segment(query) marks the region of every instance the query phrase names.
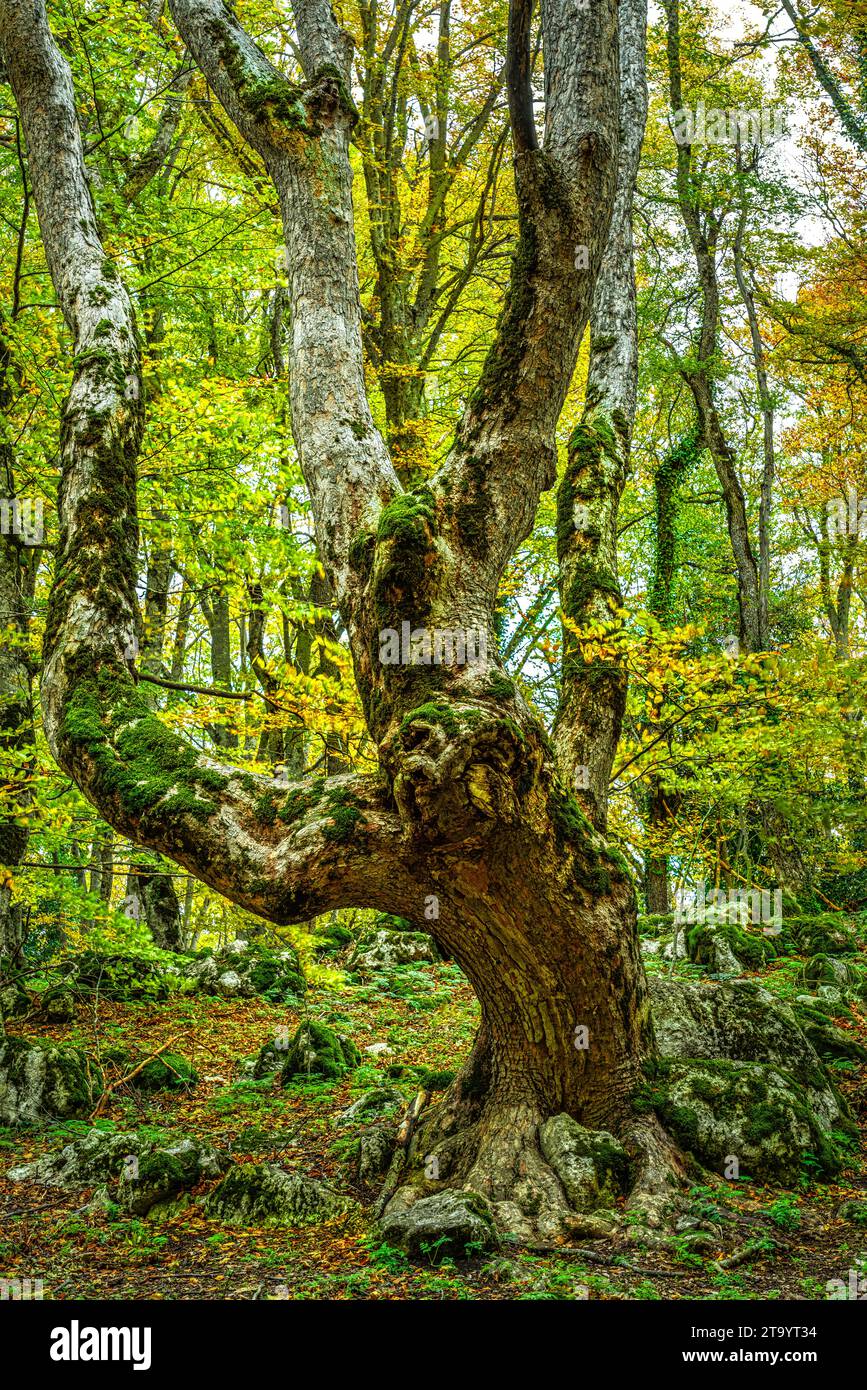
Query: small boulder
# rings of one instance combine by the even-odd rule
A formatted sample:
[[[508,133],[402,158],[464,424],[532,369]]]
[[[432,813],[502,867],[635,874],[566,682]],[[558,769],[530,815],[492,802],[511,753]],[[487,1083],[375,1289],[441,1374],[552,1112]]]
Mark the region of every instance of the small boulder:
[[[206,950],[195,957],[186,959],[183,968],[185,976],[202,992],[229,998],[250,998],[259,995],[275,1003],[293,1002],[304,994],[306,986],[298,955],[291,947],[285,946],[275,951],[238,939],[217,951]]]
[[[164,1089],[179,1090],[195,1084],[198,1080],[198,1076],[191,1064],[179,1055],[171,1052],[164,1052],[147,1063],[143,1069],[130,1079],[129,1084],[140,1090],[153,1091]]]
[[[62,989],[55,989],[47,992],[42,998],[40,1014],[47,1022],[54,1024],[65,1024],[73,1021],[75,1016],[75,1000],[71,991]]]
[[[101,1071],[81,1049],[59,1046],[47,1040],[32,1040],[0,1036],[0,1123],[11,1126],[26,1123],[37,1123],[49,1118],[75,1118],[89,1114],[102,1091],[103,1079]]]
[[[803,1032],[792,1009],[762,987],[749,980],[720,981],[702,980],[693,982],[655,976],[649,983],[652,1014],[658,1047],[662,1058],[743,1061],[771,1064],[790,1073],[795,1083],[804,1089],[804,1099],[824,1126],[829,1130],[845,1119],[845,1105],[835,1090],[816,1051]]]
[[[688,940],[689,957],[694,963],[706,966],[716,974],[742,975],[744,968],[734,951],[726,931],[708,926],[701,926],[689,933]]]
[[[229,1166],[229,1157],[206,1142],[187,1137],[164,1141],[148,1139],[134,1131],[118,1133],[92,1129],[89,1133],[57,1152],[46,1155],[32,1163],[12,1170],[6,1176],[11,1182],[29,1181],[73,1191],[101,1183],[108,1193],[116,1189],[117,1204],[138,1215],[149,1215],[204,1179],[218,1177]]]
[[[240,977],[237,971],[228,970],[221,973],[216,979],[216,993],[225,998],[250,997],[256,992]]]
[[[447,1256],[458,1258],[496,1248],[499,1243],[491,1209],[480,1195],[466,1190],[448,1189],[427,1197],[416,1197],[413,1189],[400,1189],[388,1204],[380,1222],[381,1233],[387,1242],[402,1248],[412,1255],[422,1255],[437,1261]]]
[[[395,1148],[396,1138],[394,1126],[376,1125],[361,1133],[359,1140],[358,1161],[358,1180],[364,1184],[376,1184],[385,1176],[388,1171]]]
[[[425,933],[381,929],[363,933],[347,963],[347,970],[363,975],[394,969],[402,966],[437,962],[438,956],[432,938]]]
[[[618,1197],[627,1191],[629,1182],[629,1165],[627,1153],[621,1144],[609,1133],[587,1129],[567,1114],[559,1114],[546,1121],[539,1129],[540,1145],[544,1158],[560,1179],[571,1206],[577,1213],[586,1213],[614,1206]]]
[[[831,985],[842,991],[851,990],[857,982],[857,975],[851,964],[843,958],[823,953],[818,953],[810,958],[803,966],[802,973],[805,983],[814,989],[822,985]]]
[[[648,1096],[638,1101],[655,1110],[666,1127],[703,1166],[725,1176],[732,1176],[732,1159],[738,1163],[734,1175],[749,1176],[758,1181],[795,1185],[803,1174],[805,1157],[810,1156],[814,1168],[827,1177],[837,1172],[841,1164],[837,1148],[805,1100],[804,1092],[783,1069],[755,1062],[689,1061],[659,1063]]]
[[[346,1214],[352,1206],[351,1200],[321,1182],[296,1174],[291,1174],[272,1164],[244,1164],[233,1167],[222,1181],[206,1199],[205,1208],[208,1215],[232,1224],[256,1227],[291,1226],[330,1219]]]
[[[337,1116],[337,1124],[352,1124],[367,1123],[391,1114],[405,1105],[404,1097],[399,1089],[390,1085],[370,1089]]]
[[[8,981],[4,983],[0,982],[0,1016],[9,1019],[26,1015],[30,1010],[32,1001],[30,997],[18,981]]]
[[[254,1061],[249,1068],[249,1074],[256,1080],[262,1080],[282,1067],[286,1059],[286,1047],[279,1046],[275,1041],[271,1040],[263,1045]]]
[[[187,1138],[143,1151],[135,1164],[127,1160],[121,1172],[116,1199],[124,1209],[138,1215],[155,1215],[164,1213],[175,1204],[180,1196],[206,1178],[219,1176],[228,1167],[228,1158],[209,1145]]]
[[[311,1021],[300,1025],[289,1046],[281,1072],[281,1080],[285,1083],[295,1077],[319,1076],[332,1080],[340,1079],[346,1072],[359,1064],[361,1055],[354,1043],[346,1036],[335,1032],[322,1023]]]

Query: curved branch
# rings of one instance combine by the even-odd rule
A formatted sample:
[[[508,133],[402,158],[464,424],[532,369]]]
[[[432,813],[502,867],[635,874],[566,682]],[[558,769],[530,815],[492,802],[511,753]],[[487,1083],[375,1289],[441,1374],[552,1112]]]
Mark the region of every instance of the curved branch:
[[[296,17],[307,83],[292,83],[273,66],[221,0],[169,0],[176,26],[208,83],[241,134],[262,157],[278,193],[285,237],[292,326],[288,364],[293,437],[312,503],[319,554],[351,629],[357,600],[357,580],[349,560],[351,546],[360,531],[373,525],[380,511],[401,489],[382,437],[374,424],[365,389],[349,141],[357,114],[346,86],[347,46],[325,0],[297,0]]]
[[[233,901],[277,922],[304,920],[332,906],[395,902],[401,879],[402,830],[378,780],[344,776],[286,785],[222,765],[188,745],[161,722],[135,680],[132,665],[140,619],[135,589],[137,565],[136,465],[143,424],[142,389],[136,324],[128,293],[102,247],[89,192],[69,66],[52,39],[43,0],[24,7],[15,0],[0,0],[0,56],[13,88],[28,149],[29,169],[49,270],[75,345],[74,372],[61,430],[60,543],[46,629],[43,706],[46,731],[53,754],[111,825],[137,842],[166,854]]]
[[[588,317],[613,207],[619,137],[617,5],[614,0],[600,0],[578,11],[564,0],[542,0],[541,15],[546,95],[544,145],[532,147],[528,48],[529,0],[510,0],[510,100],[520,236],[503,311],[476,390],[457,430],[454,447],[435,482],[451,513],[455,543],[469,550],[492,588],[510,554],[532,528],[541,491],[553,485],[556,471],[555,431]]]
[[[517,0],[510,5],[506,65],[508,99],[515,155],[538,149],[538,141],[533,110],[531,31],[533,0]]]

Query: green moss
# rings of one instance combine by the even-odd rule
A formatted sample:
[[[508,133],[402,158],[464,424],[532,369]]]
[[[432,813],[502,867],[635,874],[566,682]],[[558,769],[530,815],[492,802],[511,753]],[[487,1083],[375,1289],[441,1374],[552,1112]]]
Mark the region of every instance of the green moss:
[[[212,770],[197,766],[197,753],[181,741],[155,716],[145,698],[132,684],[101,671],[88,679],[76,681],[64,714],[61,736],[71,762],[86,759],[91,766],[86,780],[93,785],[99,799],[118,803],[127,815],[138,821],[159,809],[160,817],[190,815],[205,821],[218,810],[215,802],[202,793],[221,790],[228,780]]]
[[[582,498],[589,503],[592,499],[592,493],[584,489],[597,487],[602,456],[607,454],[615,463],[619,462],[621,445],[610,417],[601,412],[596,412],[589,421],[582,421],[574,430],[569,441],[569,459],[558,489],[556,531],[558,561],[562,560],[569,549],[576,534],[574,516],[576,503]],[[567,610],[571,616],[574,610],[571,606]]]
[[[331,1080],[337,1080],[360,1063],[360,1053],[352,1041],[319,1022],[309,1021],[301,1025],[292,1040],[281,1073],[281,1078],[284,1083],[296,1077],[319,1076]]]
[[[450,738],[456,737],[460,731],[460,722],[455,712],[445,703],[428,702],[408,712],[403,718],[400,725],[400,732],[404,733],[416,721],[439,724]]]
[[[377,550],[373,570],[373,609],[380,628],[397,626],[409,614],[416,623],[423,623],[429,610],[438,570],[435,540],[436,518],[433,496],[428,488],[421,487],[400,494],[380,513],[376,533]],[[399,668],[395,668],[392,678],[403,679]],[[379,653],[372,653],[373,664],[377,662]]]
[[[628,866],[620,853],[607,845],[598,843],[592,826],[574,797],[559,784],[555,784],[548,797],[548,811],[552,824],[558,852],[572,851],[572,878],[576,885],[592,897],[603,896],[610,891],[613,873],[631,879]]]
[[[513,259],[509,285],[499,323],[495,349],[488,355],[478,386],[471,399],[474,416],[479,420],[483,418],[489,402],[495,402],[508,421],[518,411],[521,398],[519,389],[521,372],[526,360],[529,334],[534,328],[535,281],[539,263],[539,243],[535,226],[537,213],[531,204],[536,203],[547,212],[558,214],[564,226],[571,223],[574,213],[570,192],[555,160],[540,150],[533,157],[533,186],[519,187],[520,236]]]
[[[351,542],[349,552],[349,559],[351,567],[361,578],[364,583],[369,576],[372,568],[375,554],[376,538],[372,532],[362,531]]]
[[[154,1058],[130,1082],[138,1089],[149,1091],[164,1089],[178,1090],[194,1084],[198,1079],[195,1069],[180,1055],[170,1052],[166,1052]]]
[[[335,843],[346,843],[352,839],[363,817],[351,794],[345,789],[340,788],[328,793],[327,804],[331,823],[324,828],[323,835],[326,840]]]
[[[266,825],[272,825],[276,822],[278,810],[278,801],[276,795],[269,790],[257,798],[254,804],[254,814],[259,821]]]
[[[286,824],[292,824],[316,806],[321,798],[325,785],[325,778],[314,778],[309,787],[295,788],[286,794],[277,812],[278,818]]]
[[[428,540],[435,523],[435,513],[433,496],[429,488],[422,488],[398,494],[389,505],[384,508],[379,517],[376,535],[377,541],[395,540],[405,545]]]
[[[699,430],[696,426],[672,446],[657,469],[654,479],[656,505],[654,570],[647,606],[663,623],[671,622],[679,505],[679,489],[686,475],[698,462],[702,453]]]
[[[209,35],[223,65],[235,88],[241,104],[257,122],[275,122],[287,129],[316,134],[304,100],[304,89],[290,82],[274,70],[264,73],[256,73],[246,62],[240,42],[233,31],[240,28],[230,13],[224,18],[215,19],[207,23]]]
[[[462,468],[459,475],[461,487],[459,492],[450,499],[449,509],[456,521],[462,541],[470,552],[482,558],[486,557],[489,547],[491,516],[491,501],[487,484],[487,478],[490,461],[467,454],[462,461]]]
[[[515,683],[501,672],[493,672],[486,686],[484,693],[497,701],[505,702],[515,698]]]

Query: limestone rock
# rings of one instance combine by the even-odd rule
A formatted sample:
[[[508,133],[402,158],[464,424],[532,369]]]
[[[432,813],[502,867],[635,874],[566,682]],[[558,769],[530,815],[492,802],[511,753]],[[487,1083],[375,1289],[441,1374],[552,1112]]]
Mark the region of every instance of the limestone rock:
[[[17,981],[9,981],[0,984],[0,1017],[11,1018],[20,1017],[28,1013],[31,1007],[31,998]]]
[[[539,1129],[540,1145],[544,1158],[560,1179],[573,1211],[584,1213],[612,1207],[629,1186],[629,1164],[625,1149],[610,1133],[586,1129],[566,1113],[549,1118]]]
[[[337,1122],[342,1124],[365,1123],[388,1114],[393,1114],[398,1108],[402,1108],[405,1103],[402,1092],[395,1086],[384,1086],[370,1089],[337,1116]]]
[[[384,1177],[388,1170],[395,1149],[396,1133],[393,1126],[376,1125],[360,1134],[358,1157],[358,1179],[362,1184],[376,1184]]]
[[[101,1183],[109,1194],[114,1191],[118,1203],[123,1209],[139,1215],[155,1214],[157,1210],[203,1180],[219,1176],[229,1165],[229,1157],[206,1142],[187,1137],[161,1142],[146,1138],[134,1131],[115,1133],[93,1128],[89,1133],[55,1153],[49,1154],[28,1165],[11,1170],[6,1176],[11,1182],[29,1181],[73,1191]]]
[[[246,1164],[233,1167],[205,1201],[205,1208],[209,1216],[216,1217],[228,1223],[255,1227],[293,1225],[330,1219],[347,1213],[352,1207],[351,1200],[321,1182],[296,1174],[291,1174],[272,1164]]]
[[[170,1052],[164,1052],[147,1063],[144,1068],[131,1079],[129,1084],[141,1090],[152,1091],[163,1089],[178,1090],[197,1083],[198,1076],[191,1064],[178,1054]]]
[[[75,1014],[75,1000],[71,991],[62,989],[49,990],[42,998],[40,1014],[46,1021],[55,1024],[73,1022]]]
[[[650,1088],[650,1105],[684,1149],[710,1170],[732,1177],[732,1159],[737,1161],[737,1174],[793,1186],[803,1174],[804,1157],[811,1156],[813,1167],[828,1177],[840,1169],[840,1156],[792,1076],[778,1067],[754,1062],[706,1061],[661,1062]]]
[[[284,1083],[294,1077],[319,1076],[336,1081],[360,1062],[360,1054],[354,1043],[346,1036],[335,1032],[322,1023],[311,1021],[300,1025],[289,1046],[281,1072],[281,1078]]]
[[[423,963],[434,963],[439,959],[431,936],[420,932],[381,929],[363,933],[347,963],[348,970],[364,975],[408,965]]]
[[[488,1249],[495,1249],[499,1244],[490,1207],[480,1195],[469,1191],[448,1189],[427,1197],[417,1197],[413,1189],[400,1189],[390,1201],[380,1221],[381,1232],[385,1240],[404,1249],[410,1254],[438,1260],[447,1255],[457,1259]]]
[[[78,1048],[62,1047],[46,1040],[31,1040],[0,1036],[0,1123],[12,1126],[24,1123],[37,1123],[48,1118],[75,1118],[89,1114],[102,1091],[103,1080],[101,1070]]]
[[[686,981],[657,977],[650,981],[651,1006],[658,1047],[663,1058],[740,1061],[770,1064],[786,1071],[804,1092],[804,1099],[828,1131],[845,1118],[845,1108],[812,1044],[802,1030],[792,1009],[765,989],[751,981]]]

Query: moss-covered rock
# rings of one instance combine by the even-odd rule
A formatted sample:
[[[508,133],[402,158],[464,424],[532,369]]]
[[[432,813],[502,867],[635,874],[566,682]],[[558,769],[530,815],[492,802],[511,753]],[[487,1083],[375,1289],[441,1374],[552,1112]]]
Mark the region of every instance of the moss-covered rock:
[[[378,1184],[388,1171],[396,1147],[396,1134],[393,1125],[375,1125],[364,1131],[359,1137],[357,1155],[357,1178],[360,1183],[370,1185]]]
[[[178,1158],[164,1150],[156,1150],[140,1158],[135,1170],[121,1175],[118,1187],[118,1203],[126,1210],[142,1217],[152,1212],[158,1207],[176,1200],[185,1187],[185,1170]]]
[[[346,1109],[336,1117],[336,1123],[342,1125],[368,1124],[387,1115],[392,1116],[407,1103],[401,1091],[396,1086],[377,1086],[366,1091]]]
[[[136,1002],[144,1000],[162,1000],[167,998],[173,983],[164,961],[136,955],[104,954],[86,950],[76,961],[71,983],[77,991],[100,994],[104,998],[125,1002]]]
[[[656,976],[650,983],[651,1007],[659,1051],[664,1058],[722,1060],[765,1063],[785,1070],[803,1093],[803,1099],[826,1130],[847,1123],[847,1111],[815,1049],[804,1034],[792,1009],[754,981],[684,981]]]
[[[219,951],[205,950],[193,959],[186,959],[183,974],[203,993],[225,997],[251,998],[259,995],[275,1003],[293,1002],[304,994],[306,985],[297,953],[289,946],[272,952],[259,945],[237,940]]]
[[[821,952],[812,956],[802,967],[802,977],[805,984],[814,989],[823,984],[835,986],[845,993],[850,991],[858,984],[858,975],[852,964],[844,958]]]
[[[184,1192],[206,1179],[218,1177],[229,1165],[229,1157],[206,1142],[188,1137],[162,1141],[132,1131],[115,1133],[95,1128],[80,1139],[28,1165],[13,1170],[6,1176],[12,1181],[28,1181],[73,1191],[103,1183],[107,1197],[111,1193],[123,1209],[139,1215],[154,1215],[164,1210]]]
[[[610,1133],[586,1129],[566,1113],[549,1118],[539,1129],[540,1148],[545,1159],[560,1179],[573,1211],[584,1213],[614,1206],[618,1197],[627,1191],[629,1183],[629,1162],[625,1149]]]
[[[147,1063],[144,1068],[131,1078],[130,1084],[141,1090],[152,1091],[164,1089],[177,1090],[193,1085],[198,1081],[198,1076],[191,1064],[177,1053],[164,1052]]]
[[[820,1057],[826,1061],[845,1060],[859,1062],[867,1061],[867,1050],[861,1045],[856,1036],[835,1025],[828,1016],[818,1008],[796,1002],[792,1008],[804,1033]]]
[[[674,913],[667,913],[638,915],[637,924],[639,935],[656,938],[662,936],[667,936],[672,933],[674,922]]]
[[[786,932],[799,954],[812,955],[823,953],[837,955],[854,953],[858,946],[854,931],[849,921],[839,913],[822,913],[811,915],[786,915],[785,924]]]
[[[314,949],[314,954],[318,957],[335,955],[340,953],[354,942],[353,932],[337,923],[330,923],[317,933]]]
[[[0,1017],[9,1019],[22,1016],[28,1013],[31,1007],[31,998],[18,981],[0,981]]]
[[[253,1063],[249,1066],[248,1073],[255,1080],[262,1080],[279,1070],[285,1064],[287,1048],[279,1046],[276,1041],[271,1040],[262,1046]]]
[[[0,1123],[12,1126],[27,1123],[38,1123],[48,1118],[76,1118],[89,1114],[102,1091],[103,1079],[100,1069],[81,1049],[59,1046],[47,1040],[28,1040],[0,1036]]]
[[[487,1203],[478,1193],[461,1190],[445,1190],[428,1197],[420,1196],[411,1188],[402,1188],[389,1203],[381,1219],[380,1226],[383,1239],[411,1253],[436,1261],[446,1257],[459,1258],[496,1248],[499,1244],[492,1213]]]
[[[774,938],[763,933],[762,928],[743,926],[733,923],[720,923],[715,925],[700,924],[690,928],[687,934],[687,950],[689,959],[698,964],[704,965],[719,973],[740,973],[744,968],[754,970],[776,958],[778,953]]]
[[[812,1173],[831,1178],[839,1169],[842,1161],[841,1149],[806,1102],[803,1090],[781,1069],[756,1062],[690,1061],[657,1063],[648,1085],[635,1100],[638,1109],[653,1109],[681,1146],[706,1168],[726,1176],[749,1176],[758,1181],[792,1185],[805,1175],[805,1163]]]
[[[334,1080],[340,1079],[347,1071],[358,1065],[361,1060],[359,1050],[349,1038],[332,1030],[322,1023],[313,1021],[302,1023],[291,1041],[281,1071],[281,1080],[285,1083],[296,1077],[316,1076]]]
[[[48,1022],[54,1024],[61,1024],[73,1022],[75,1014],[75,1001],[73,993],[69,989],[55,988],[47,991],[42,997],[40,1007],[40,1015]]]
[[[378,929],[362,934],[347,964],[347,969],[362,975],[368,975],[397,968],[406,965],[415,965],[421,963],[434,963],[439,959],[435,944],[430,936],[424,933],[406,930]]]
[[[205,1208],[208,1215],[229,1223],[253,1227],[290,1226],[331,1219],[346,1214],[353,1205],[349,1198],[320,1182],[297,1174],[290,1174],[272,1164],[246,1164],[233,1167],[222,1181],[206,1199]]]

